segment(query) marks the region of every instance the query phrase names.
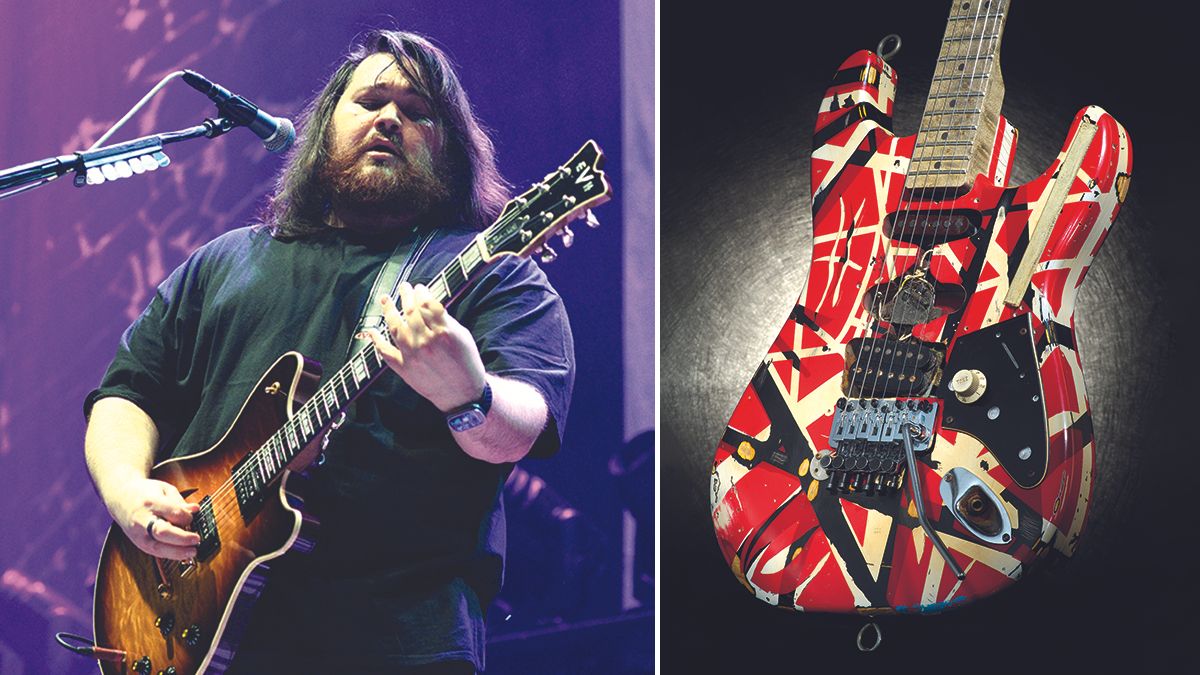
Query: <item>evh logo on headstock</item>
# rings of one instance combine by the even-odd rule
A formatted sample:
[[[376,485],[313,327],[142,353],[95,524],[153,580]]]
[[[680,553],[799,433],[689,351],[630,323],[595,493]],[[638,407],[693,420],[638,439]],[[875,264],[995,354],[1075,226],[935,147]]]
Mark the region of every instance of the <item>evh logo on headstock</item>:
[[[591,172],[588,162],[584,161],[577,162],[575,169],[578,173],[574,183],[582,185],[585,190],[590,192],[593,188],[595,178],[595,174]]]

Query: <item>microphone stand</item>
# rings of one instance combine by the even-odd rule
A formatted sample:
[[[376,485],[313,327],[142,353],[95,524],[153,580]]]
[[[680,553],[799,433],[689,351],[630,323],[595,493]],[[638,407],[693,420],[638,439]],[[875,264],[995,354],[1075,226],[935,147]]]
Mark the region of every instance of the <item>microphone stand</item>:
[[[215,119],[207,118],[201,124],[181,130],[156,134],[121,143],[32,162],[0,171],[0,191],[17,188],[0,194],[0,200],[38,187],[71,171],[75,172],[74,184],[77,188],[86,185],[88,170],[117,162],[156,154],[160,165],[165,166],[169,161],[161,151],[164,145],[200,137],[215,138],[227,132],[237,125],[226,117],[219,117]]]

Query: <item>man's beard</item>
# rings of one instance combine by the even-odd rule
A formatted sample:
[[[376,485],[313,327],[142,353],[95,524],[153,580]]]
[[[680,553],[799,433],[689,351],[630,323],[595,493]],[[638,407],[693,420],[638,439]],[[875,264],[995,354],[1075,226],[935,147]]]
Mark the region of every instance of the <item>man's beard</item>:
[[[332,209],[347,226],[369,231],[384,231],[427,222],[446,213],[451,196],[443,163],[435,160],[430,163],[403,157],[383,162],[376,161],[357,148],[344,152],[332,152],[318,172],[319,186],[329,197]]]

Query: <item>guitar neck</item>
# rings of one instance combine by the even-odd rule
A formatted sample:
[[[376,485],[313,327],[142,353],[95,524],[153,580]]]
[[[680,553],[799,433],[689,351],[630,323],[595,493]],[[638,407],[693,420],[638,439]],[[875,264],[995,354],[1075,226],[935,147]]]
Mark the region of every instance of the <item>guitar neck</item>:
[[[298,408],[292,418],[277,431],[264,446],[250,456],[247,462],[258,463],[250,469],[266,485],[297,455],[350,406],[388,367],[373,345],[369,344],[349,358],[343,366],[329,377],[307,402]],[[486,232],[479,235],[430,281],[429,287],[434,298],[443,305],[448,305],[468,287],[472,279],[488,265],[489,259],[485,256]]]
[[[999,64],[1000,44],[1008,12],[1009,0],[956,0],[952,5],[905,184],[907,191],[934,188],[957,189],[970,187],[976,175],[987,171],[997,128],[1004,90]]]

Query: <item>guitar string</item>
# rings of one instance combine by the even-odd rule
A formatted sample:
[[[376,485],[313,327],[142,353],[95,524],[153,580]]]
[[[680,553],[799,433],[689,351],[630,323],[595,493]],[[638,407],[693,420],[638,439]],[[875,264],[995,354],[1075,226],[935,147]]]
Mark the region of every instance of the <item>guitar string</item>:
[[[889,278],[892,274],[889,269],[898,267],[890,243],[891,238],[883,230],[882,221],[878,237],[883,243],[884,255],[873,280],[868,278],[869,287],[879,289],[873,295],[874,310],[863,337],[862,347],[866,350],[865,362],[855,370],[862,373],[862,384],[859,391],[861,401],[874,400],[882,377],[882,366],[886,353],[888,328],[883,328],[882,305],[887,293],[880,288],[885,278]],[[907,229],[910,221],[919,216],[913,209],[906,209],[890,230],[894,232],[902,232]],[[927,148],[918,142],[928,116],[923,114],[916,137],[914,153],[909,166],[922,159],[921,155]],[[882,333],[882,348],[878,358],[879,373],[873,379],[872,374],[876,369],[874,350],[871,343],[876,333]],[[930,102],[939,93],[942,86],[935,81],[930,88]],[[856,372],[851,378],[851,392],[853,389]],[[865,390],[868,382],[871,382],[869,394]],[[891,328],[894,324],[889,319],[888,324]],[[904,187],[900,187],[903,196]],[[916,201],[910,196],[909,201]],[[887,214],[880,214],[882,219]]]
[[[860,353],[850,372],[849,383],[846,394],[848,399],[856,398],[861,401],[874,397],[874,385],[870,397],[863,397],[863,391],[872,371],[873,356],[870,347],[870,341],[881,326],[881,318],[877,313],[867,310],[868,316],[861,335],[866,358]],[[883,259],[879,264],[877,282],[881,282],[887,273],[888,263],[891,259],[890,238],[885,235],[881,224],[878,236],[884,252]],[[868,288],[862,291],[864,296],[871,287],[872,277],[870,271],[863,279]],[[910,215],[906,210],[899,224],[894,224],[902,231]],[[847,257],[850,257],[850,248],[854,242],[848,237],[846,241]],[[923,114],[921,127],[923,127],[925,118]],[[887,214],[879,214],[882,219]],[[858,396],[853,396],[857,388]],[[876,311],[880,303],[876,302]],[[919,126],[918,139],[921,132]],[[874,249],[874,240],[871,247]]]
[[[279,447],[286,452],[290,450],[286,440],[286,432],[290,431],[296,433],[298,437],[303,437],[303,430],[297,426],[300,414],[309,414],[306,410],[311,404],[315,412],[319,393],[328,385],[336,392],[336,384],[341,384],[344,390],[348,390],[345,369],[351,365],[349,363],[338,371],[307,401],[296,410],[296,414],[287,420],[263,445],[247,454],[247,459],[236,468],[228,479],[209,495],[211,520],[215,526],[228,521],[228,517],[231,512],[241,513],[236,494],[236,483],[243,478],[262,478],[255,469],[262,467],[262,459],[265,453],[270,454],[272,444],[278,440]],[[182,565],[181,561],[168,560],[164,562],[164,571],[171,571]],[[373,345],[369,345],[355,354],[355,358],[366,355],[369,348],[373,353]],[[263,482],[263,489],[274,481],[275,475]],[[280,465],[280,476],[282,468],[286,466],[287,460]],[[296,454],[309,445],[305,443]]]
[[[874,400],[883,379],[883,361],[888,358],[888,333],[896,330],[896,325],[893,320],[888,320],[889,329],[881,329],[883,318],[876,313],[876,326],[868,335],[877,331],[883,334],[877,365],[872,349],[868,349],[866,363],[863,370],[864,382],[871,381],[870,393],[867,399]],[[906,201],[918,205],[913,209],[905,209],[898,225],[898,232],[904,232],[910,224],[918,222],[923,213],[932,213],[931,197],[936,194],[936,189],[922,186]],[[923,113],[916,139],[913,158],[910,162],[910,168],[919,161],[927,161],[930,157],[930,149],[937,145],[922,144],[920,139],[929,116]],[[929,218],[921,226],[921,234],[916,239],[913,268],[919,266],[923,256],[922,245],[926,240],[929,228]],[[955,86],[946,80],[935,80],[930,89],[930,101],[943,97]],[[881,266],[876,287],[882,284],[885,277],[890,274],[888,270],[888,260],[885,256],[885,263]],[[970,32],[973,38],[978,25],[979,13],[982,8],[981,4],[977,5]],[[899,337],[892,347],[890,370],[899,351]],[[953,11],[958,1],[951,5],[950,22],[957,17],[967,16],[967,13],[957,14]],[[883,233],[881,227],[880,236],[886,240],[890,238]],[[934,75],[936,79],[938,69],[935,63]],[[893,296],[893,318],[894,319],[895,296]],[[877,301],[876,306],[881,309],[882,301]],[[871,378],[871,373],[877,370],[876,377]],[[891,261],[893,267],[898,267],[895,261]]]
[[[285,432],[292,432],[299,438],[307,437],[300,422],[301,414],[311,414],[319,421],[321,416],[319,403],[324,402],[327,397],[316,395],[324,391],[328,385],[336,400],[340,399],[336,392],[337,387],[332,385],[340,384],[349,397],[347,384],[352,382],[356,394],[367,386],[373,377],[367,364],[368,359],[374,359],[377,368],[384,365],[372,345],[368,345],[357,353],[301,406],[297,411],[265,444],[248,455],[250,459],[243,463],[222,486],[212,493],[214,497],[223,489],[230,489],[238,479],[257,473],[260,480],[263,468],[270,470],[263,462],[263,458],[269,456],[272,463],[276,463],[271,446],[278,437],[279,449],[288,452],[292,451]],[[520,216],[514,213],[497,221],[496,225],[483,233],[486,242],[488,235],[497,234]],[[447,266],[434,279],[441,282],[442,289],[437,299],[443,303],[450,298],[449,283],[446,279]],[[476,245],[475,239],[453,259],[463,268],[464,278],[469,278],[462,257]],[[355,374],[354,363],[357,359],[368,373],[361,386]],[[547,207],[551,210],[565,203],[563,198]],[[280,462],[276,470],[286,465],[287,460]],[[322,427],[318,424],[312,424],[314,430]],[[294,452],[298,452],[308,445],[304,444]],[[334,415],[329,415],[328,420],[332,420]]]
[[[918,206],[914,209],[906,209],[898,224],[899,232],[904,232],[912,219],[921,217],[923,211],[927,213],[933,213],[932,197],[937,197],[937,188],[922,187],[918,189],[914,198],[909,199],[910,203],[915,202]],[[869,399],[874,400],[883,380],[883,361],[888,358],[888,333],[893,331],[899,334],[894,321],[895,299],[898,295],[898,287],[897,292],[893,299],[893,313],[888,322],[890,328],[881,330],[883,336],[878,359],[878,371],[872,382]],[[910,171],[912,164],[922,159],[928,161],[931,147],[936,148],[937,144],[927,145],[920,142],[921,135],[924,130],[928,115],[923,115],[916,138],[913,159],[910,163]],[[915,246],[916,250],[911,267],[905,269],[915,269],[920,266],[924,255],[922,246],[927,240],[931,221],[927,217],[921,228],[921,235],[917,237]],[[934,100],[935,95],[940,98],[953,92],[949,91],[954,87],[953,80],[935,80],[930,89],[930,100]],[[985,10],[987,3],[978,3],[976,7],[976,11],[972,19],[971,36],[968,41],[968,48],[964,51],[970,52],[970,43],[974,40],[979,23],[980,14]],[[902,345],[898,336],[891,348],[891,355],[888,366],[889,373],[893,368]],[[885,276],[891,274],[888,269],[888,261],[895,267],[897,262],[891,260],[885,255],[883,264],[880,269],[877,285],[882,283]],[[877,368],[873,364],[875,360],[872,354],[872,349],[867,351],[867,364],[864,370],[864,378],[870,378],[871,372]],[[882,317],[876,314],[876,329],[871,330],[867,335],[867,339],[882,325]],[[885,243],[885,250],[891,247],[886,246],[890,238],[883,231],[881,226],[879,235]],[[966,16],[966,13],[957,15],[952,11],[957,3],[951,5],[951,22],[957,16]],[[945,198],[948,193],[948,188],[942,188],[941,197]],[[971,114],[961,112],[947,117],[955,117]],[[930,244],[929,249],[932,258],[935,245]],[[882,300],[876,300],[877,309],[882,307]],[[933,78],[938,78],[936,62]],[[957,82],[961,85],[964,77],[960,77]],[[919,362],[919,351],[915,355],[915,359]],[[960,72],[965,72],[965,66]],[[877,293],[876,298],[882,297]],[[953,53],[952,49],[947,53]],[[935,275],[932,270],[930,274]],[[852,384],[854,378],[852,373]]]
[[[995,58],[998,52],[999,37],[1007,9],[1006,0],[986,0],[979,5],[983,16],[983,27],[976,45],[976,52],[972,60],[970,78],[959,78],[967,80],[962,88],[971,92],[971,85],[981,76],[990,78],[991,71],[995,68]],[[949,263],[949,253],[954,251],[950,243],[943,244],[944,251],[941,257],[934,255],[931,261],[931,274],[936,281],[939,272],[943,271]],[[978,135],[983,119],[983,103],[982,99],[980,103],[979,120],[974,134]],[[980,69],[985,60],[988,65],[981,74]],[[974,255],[986,255],[985,251],[974,251]],[[988,13],[994,4],[998,10],[994,13]],[[995,18],[995,24],[989,27],[988,20]],[[980,88],[986,92],[989,84],[985,84]],[[962,271],[961,267],[956,273],[961,279]],[[964,310],[968,299],[963,298]],[[942,330],[944,330],[947,322],[943,321]],[[989,48],[985,50],[984,44],[988,44]],[[987,139],[993,143],[995,139]],[[952,334],[947,340],[953,339]]]
[[[970,92],[971,83],[975,82],[978,77],[989,77],[996,64],[994,59],[998,52],[998,45],[1000,32],[1007,9],[1006,0],[986,0],[980,4],[984,19],[984,27],[977,45],[976,53],[972,60],[971,74],[963,88]],[[937,272],[950,264],[948,254],[940,257],[934,256],[931,266],[935,277]],[[979,69],[985,59],[988,63],[986,73],[980,73]],[[983,123],[983,101],[980,100],[980,123]],[[988,12],[994,4],[999,11],[993,14]],[[995,25],[989,28],[988,20],[995,18]],[[991,43],[985,55],[984,43]],[[945,246],[947,251],[952,251],[948,242]],[[977,93],[985,93],[989,85],[983,85],[984,92]],[[961,275],[961,269],[956,273]],[[985,253],[977,251],[976,254]]]
[[[958,85],[958,92],[973,93],[983,93],[973,91],[971,85],[976,81],[980,64],[984,61],[985,44],[992,42],[991,49],[986,50],[994,54],[996,50],[994,42],[1000,38],[987,37],[992,33],[997,33],[1002,20],[1003,12],[996,13],[996,26],[989,28],[988,22],[990,17],[991,0],[985,0],[978,3],[969,39],[965,42],[962,57],[971,61],[971,67],[969,76],[964,62],[957,80],[952,81]],[[936,285],[939,274],[944,268],[946,255],[937,256],[937,245],[931,245],[929,249],[930,262],[929,269],[930,282],[934,289],[936,302]],[[982,122],[983,101],[979,101],[979,111],[974,112],[968,107],[958,114],[949,116],[969,118],[973,115],[979,115]],[[942,187],[939,202],[945,202],[951,196],[949,187]],[[898,344],[887,369],[891,372],[899,352]],[[924,240],[929,228],[928,220],[924,225],[921,239]],[[949,240],[941,245],[946,250],[951,250]],[[978,134],[979,124],[975,124],[977,128],[974,133]],[[965,160],[969,167],[970,155]],[[938,76],[935,66],[934,77]],[[915,264],[921,264],[919,258]],[[983,19],[981,26],[979,18]],[[971,54],[973,47],[975,53]],[[982,89],[986,90],[986,84]]]
[[[317,395],[327,386],[333,385],[339,377],[343,390],[348,392],[346,374],[353,376],[353,361],[361,357],[364,367],[369,354],[376,362],[378,367],[383,367],[384,363],[372,344],[367,345],[353,356],[294,413],[263,445],[247,454],[247,459],[220,485],[210,494],[211,522],[219,530],[219,524],[231,522],[231,518],[242,512],[235,492],[231,495],[237,481],[246,478],[261,480],[261,476],[255,476],[255,469],[261,469],[264,453],[269,453],[272,441],[287,431],[298,432],[303,439],[303,427],[297,428],[296,421],[311,405],[313,413],[317,412],[316,403],[325,397]],[[496,234],[520,219],[519,210],[506,216],[502,214],[495,224],[479,235],[486,243],[489,234]],[[345,408],[385,370],[379,370],[373,376],[367,368],[368,374],[360,388],[356,383],[356,391],[348,397]],[[286,466],[285,461],[273,475],[263,481],[260,490],[265,490],[281,475]],[[552,223],[561,222],[572,212],[579,210],[580,206],[571,209],[558,218],[551,221],[543,231],[553,233],[557,228]],[[177,571],[183,566],[183,561],[165,560],[163,567],[166,573]],[[453,260],[460,263],[463,256],[475,246],[479,238],[474,238]],[[307,443],[302,444],[295,452],[299,454],[320,436],[320,428],[314,428],[314,433]],[[560,198],[548,207],[543,208],[542,214],[568,203],[566,198]],[[539,184],[546,185],[562,180],[562,172],[555,172],[550,178]],[[445,302],[451,298],[447,281],[440,301]],[[537,186],[518,197],[518,199],[537,190]],[[286,436],[279,439],[287,451]],[[435,278],[444,278],[446,267]],[[330,386],[337,400],[336,386]],[[232,495],[235,499],[225,499]],[[469,275],[464,275],[465,279],[469,279]]]
[[[301,438],[307,437],[299,423],[302,415],[314,414],[320,420],[318,402],[326,400],[324,393],[327,386],[333,394],[335,402],[342,399],[337,391],[339,385],[345,393],[346,401],[326,422],[331,421],[341,412],[384,371],[371,374],[367,359],[375,361],[377,367],[382,367],[383,363],[372,343],[357,352],[306,401],[295,412],[263,445],[247,454],[247,459],[234,470],[229,478],[210,494],[211,518],[215,526],[229,522],[232,515],[241,513],[241,507],[236,496],[236,485],[238,481],[248,479],[263,483],[259,490],[264,490],[280,477],[287,464],[318,438],[323,425],[314,425],[314,433],[308,441],[293,449],[287,439],[289,433]],[[296,453],[284,461],[265,480],[262,473],[269,470],[263,463],[263,458],[273,452],[272,447],[277,442],[282,451]],[[354,373],[354,360],[360,360],[367,374],[360,384]],[[455,258],[456,262],[474,244],[474,240]],[[172,568],[183,565],[178,561],[173,561]],[[448,289],[438,301],[445,301]]]

